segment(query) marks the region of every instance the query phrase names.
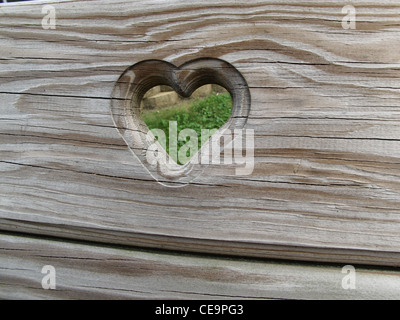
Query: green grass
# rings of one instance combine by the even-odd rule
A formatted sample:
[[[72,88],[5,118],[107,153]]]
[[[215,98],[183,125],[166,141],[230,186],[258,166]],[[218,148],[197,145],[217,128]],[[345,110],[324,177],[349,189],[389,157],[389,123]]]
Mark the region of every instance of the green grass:
[[[150,130],[155,129],[162,129],[166,135],[167,140],[166,147],[168,154],[169,152],[169,125],[170,121],[176,121],[178,126],[178,137],[181,130],[186,129],[191,129],[197,132],[198,138],[198,148],[201,149],[201,129],[219,129],[227,122],[231,115],[232,111],[232,100],[229,93],[223,94],[214,94],[202,100],[196,100],[190,103],[186,103],[175,107],[145,113],[141,114],[144,121]],[[188,142],[186,141],[178,141],[178,150]]]

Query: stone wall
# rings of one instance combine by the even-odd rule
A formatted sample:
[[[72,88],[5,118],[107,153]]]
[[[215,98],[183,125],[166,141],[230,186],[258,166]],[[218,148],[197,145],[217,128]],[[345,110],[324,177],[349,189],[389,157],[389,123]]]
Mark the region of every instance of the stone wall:
[[[141,106],[142,110],[154,110],[166,108],[174,106],[184,102],[188,100],[201,99],[210,96],[212,92],[219,93],[224,93],[227,91],[225,89],[217,85],[210,84],[201,87],[192,94],[191,98],[187,99],[180,97],[171,87],[165,86],[158,86],[153,88],[147,92],[143,99]]]

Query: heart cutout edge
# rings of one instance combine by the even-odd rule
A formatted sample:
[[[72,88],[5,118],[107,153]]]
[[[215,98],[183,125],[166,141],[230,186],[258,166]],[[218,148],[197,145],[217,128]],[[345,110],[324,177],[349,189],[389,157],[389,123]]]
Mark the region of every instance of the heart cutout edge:
[[[147,60],[137,63],[126,69],[117,82],[114,87],[111,100],[111,113],[115,125],[128,147],[152,176],[158,181],[165,179],[169,182],[187,183],[199,175],[203,169],[201,164],[194,164],[191,160],[183,166],[178,165],[174,166],[167,163],[160,163],[154,167],[148,163],[145,155],[149,147],[148,135],[149,129],[142,119],[140,111],[140,104],[146,92],[157,85],[166,85],[172,87],[181,97],[190,97],[197,88],[207,84],[216,84],[225,88],[230,94],[232,98],[232,113],[226,124],[219,129],[218,133],[223,134],[224,130],[243,129],[246,125],[250,110],[251,98],[246,80],[234,66],[224,60],[212,58],[201,58],[185,63],[178,67],[171,63],[161,60]],[[199,150],[200,152],[210,141]]]

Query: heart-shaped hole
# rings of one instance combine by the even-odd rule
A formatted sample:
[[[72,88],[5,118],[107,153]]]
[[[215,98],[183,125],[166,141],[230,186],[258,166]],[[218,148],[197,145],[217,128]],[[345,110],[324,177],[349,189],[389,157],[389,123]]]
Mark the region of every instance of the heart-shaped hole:
[[[137,63],[126,70],[117,81],[112,94],[111,109],[112,117],[115,125],[128,147],[141,163],[156,180],[164,185],[171,186],[182,186],[192,181],[201,174],[208,164],[207,158],[213,158],[214,153],[218,156],[224,153],[224,148],[213,148],[212,154],[208,157],[207,151],[203,152],[210,144],[210,140],[201,135],[201,142],[208,140],[201,148],[196,156],[186,161],[175,156],[176,161],[170,161],[172,157],[158,157],[157,154],[167,154],[166,140],[164,149],[157,134],[150,130],[143,119],[142,106],[146,93],[154,87],[163,86],[170,86],[180,97],[189,98],[198,88],[210,84],[219,85],[227,90],[231,96],[232,108],[228,120],[218,112],[212,113],[210,117],[221,116],[221,123],[226,123],[211,138],[215,140],[225,134],[229,137],[229,132],[243,129],[248,119],[250,108],[250,92],[246,81],[237,69],[223,60],[211,58],[202,58],[190,61],[178,67],[168,62],[160,60],[147,60]],[[199,143],[197,134],[196,138],[190,139],[193,145]],[[169,135],[169,141],[176,141],[180,138],[172,139]],[[185,154],[185,148],[180,148],[181,153]],[[199,158],[207,160],[198,162]],[[159,147],[164,150],[161,153]]]
[[[145,94],[140,106],[141,115],[143,120],[149,129],[157,137],[158,141],[163,148],[168,153],[169,157],[179,165],[184,165],[189,162],[192,157],[196,155],[203,145],[208,142],[212,135],[228,121],[232,113],[232,100],[231,96],[227,90],[221,86],[209,84],[199,88],[188,98],[180,96],[172,87],[166,86],[157,86],[151,89]]]

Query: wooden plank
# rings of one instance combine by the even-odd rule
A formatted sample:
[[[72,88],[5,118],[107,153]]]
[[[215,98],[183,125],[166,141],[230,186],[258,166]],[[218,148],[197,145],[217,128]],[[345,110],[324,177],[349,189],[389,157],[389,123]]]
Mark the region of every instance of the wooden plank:
[[[5,299],[175,299],[233,299],[237,300],[248,299],[336,299],[340,300],[375,299],[398,299],[400,292],[400,279],[398,271],[387,269],[370,269],[355,267],[355,290],[345,290],[342,286],[343,279],[349,274],[342,272],[344,266],[334,265],[329,266],[302,264],[257,260],[231,259],[218,257],[183,255],[174,253],[139,251],[126,248],[114,248],[110,247],[15,236],[2,234],[0,238],[0,298]],[[42,274],[42,268],[49,265],[55,267],[55,290],[43,290],[41,281],[48,273]]]
[[[244,4],[228,0],[205,0],[200,4],[177,1],[114,1],[112,7],[106,0],[50,2],[56,10],[56,30],[46,30],[41,27],[43,2],[1,5],[0,12],[0,229],[102,242],[186,251],[302,260],[399,266],[400,260],[399,207],[400,203],[399,74],[399,4],[395,1],[357,1],[357,29],[348,31],[342,28],[342,8],[348,2],[314,1],[254,1]],[[197,58],[217,58],[229,62],[244,76],[250,89],[251,104],[247,128],[255,130],[255,170],[251,176],[234,176],[229,168],[209,166],[198,179],[183,188],[169,188],[157,182],[130,151],[115,126],[110,109],[112,93],[116,82],[126,69],[145,59],[161,59],[177,66]]]

